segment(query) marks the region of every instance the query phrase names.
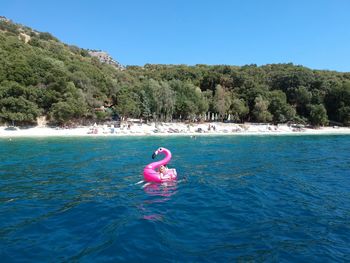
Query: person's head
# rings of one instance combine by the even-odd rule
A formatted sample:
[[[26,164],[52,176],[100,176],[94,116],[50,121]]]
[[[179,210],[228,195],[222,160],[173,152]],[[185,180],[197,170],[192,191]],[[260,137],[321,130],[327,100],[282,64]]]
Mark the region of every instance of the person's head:
[[[165,170],[165,166],[163,165],[161,165],[159,169],[159,172],[163,173]]]

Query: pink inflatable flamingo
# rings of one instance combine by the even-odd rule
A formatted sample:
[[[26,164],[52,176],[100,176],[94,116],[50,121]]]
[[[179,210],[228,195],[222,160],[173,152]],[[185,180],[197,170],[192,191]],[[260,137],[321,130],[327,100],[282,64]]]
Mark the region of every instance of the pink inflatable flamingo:
[[[152,158],[154,159],[159,153],[163,153],[165,154],[165,158],[157,162],[153,162],[149,164],[145,167],[143,172],[145,181],[154,182],[160,182],[176,180],[177,174],[176,169],[167,169],[166,174],[162,176],[161,175],[156,169],[157,169],[162,165],[166,165],[170,161],[172,156],[170,151],[165,148],[161,147],[153,153]]]

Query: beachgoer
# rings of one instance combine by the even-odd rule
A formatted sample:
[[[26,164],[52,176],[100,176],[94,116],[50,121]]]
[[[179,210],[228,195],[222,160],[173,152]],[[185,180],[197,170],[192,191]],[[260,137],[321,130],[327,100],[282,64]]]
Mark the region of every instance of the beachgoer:
[[[161,180],[162,179],[170,179],[170,178],[167,174],[167,170],[168,170],[166,166],[162,165],[159,167],[159,172]]]
[[[167,169],[166,168],[164,165],[161,165],[159,168],[159,173],[163,174],[164,175],[165,174]]]

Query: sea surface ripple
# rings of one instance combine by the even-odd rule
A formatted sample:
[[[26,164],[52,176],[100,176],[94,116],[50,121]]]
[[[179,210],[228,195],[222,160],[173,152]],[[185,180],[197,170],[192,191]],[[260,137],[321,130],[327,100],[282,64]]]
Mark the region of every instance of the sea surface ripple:
[[[137,262],[225,262],[242,261],[265,262],[350,262],[350,137],[338,135],[317,136],[255,136],[191,137],[75,138],[21,138],[0,140],[0,246],[1,262],[85,262],[108,261]],[[160,146],[169,148],[174,155],[169,167],[177,168],[179,180],[173,183],[148,185],[141,183],[143,166],[152,161],[151,154]]]

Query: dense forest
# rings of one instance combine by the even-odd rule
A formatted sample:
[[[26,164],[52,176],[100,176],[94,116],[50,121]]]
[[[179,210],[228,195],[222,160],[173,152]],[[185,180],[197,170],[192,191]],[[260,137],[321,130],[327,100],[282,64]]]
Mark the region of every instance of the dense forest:
[[[0,124],[34,125],[38,117],[45,116],[52,125],[78,124],[132,117],[146,120],[167,121],[176,120],[187,121],[204,120],[210,115],[221,121],[279,123],[293,122],[318,126],[330,124],[350,126],[350,73],[310,69],[302,66],[290,64],[273,64],[261,66],[252,65],[240,66],[216,65],[218,66],[200,65],[191,66],[183,65],[162,65],[128,66],[124,69],[119,69],[114,66],[101,62],[98,58],[91,56],[87,50],[63,43],[49,33],[35,31],[31,28],[14,23],[2,17],[0,21]]]

